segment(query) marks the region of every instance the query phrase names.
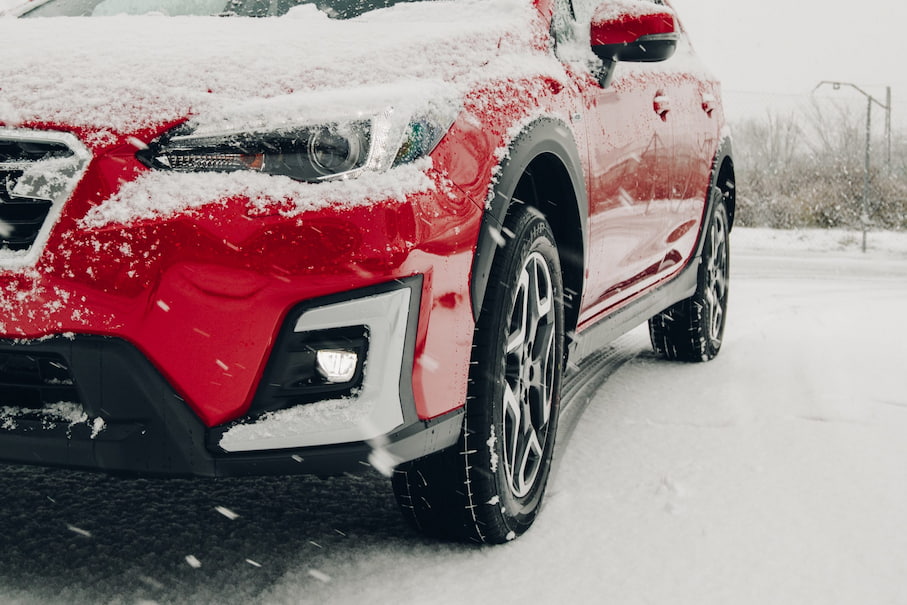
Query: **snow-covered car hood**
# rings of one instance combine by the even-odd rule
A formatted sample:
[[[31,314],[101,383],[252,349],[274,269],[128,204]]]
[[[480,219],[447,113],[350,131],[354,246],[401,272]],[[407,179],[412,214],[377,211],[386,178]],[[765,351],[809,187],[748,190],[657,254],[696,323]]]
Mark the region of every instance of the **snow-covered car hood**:
[[[326,113],[363,112],[385,105],[455,99],[484,80],[557,71],[559,65],[533,37],[539,15],[527,0],[459,0],[400,4],[347,21],[331,20],[312,6],[300,6],[281,18],[139,17],[0,19],[3,58],[0,62],[0,122],[8,126],[51,125],[82,130],[93,144],[193,116],[202,125],[231,128],[261,127],[285,121],[326,119]]]

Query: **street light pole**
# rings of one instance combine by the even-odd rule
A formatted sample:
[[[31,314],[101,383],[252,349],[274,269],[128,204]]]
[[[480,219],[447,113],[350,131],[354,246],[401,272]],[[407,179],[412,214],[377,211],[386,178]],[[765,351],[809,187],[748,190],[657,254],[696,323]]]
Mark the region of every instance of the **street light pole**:
[[[872,98],[870,97],[867,101],[866,136],[864,172],[864,181],[861,214],[861,223],[863,227],[862,234],[862,251],[865,253],[867,249],[867,234],[869,222],[869,207],[868,203],[870,191],[870,167],[871,145],[871,128]]]
[[[891,92],[890,87],[886,87],[886,104],[883,103],[853,83],[834,81],[822,81],[812,90],[814,91],[825,85],[831,85],[834,90],[839,90],[843,85],[854,89],[866,97],[867,101],[866,138],[864,172],[864,183],[861,207],[862,242],[862,250],[865,254],[867,247],[867,234],[869,223],[870,163],[871,141],[871,115],[873,102],[886,110],[886,124],[888,149],[887,156],[887,166],[890,171],[891,135],[891,124],[890,120],[891,108]]]
[[[891,131],[891,113],[892,109],[891,90],[891,86],[886,86],[886,140],[887,144],[886,163],[886,169],[890,175],[891,169],[892,134]]]

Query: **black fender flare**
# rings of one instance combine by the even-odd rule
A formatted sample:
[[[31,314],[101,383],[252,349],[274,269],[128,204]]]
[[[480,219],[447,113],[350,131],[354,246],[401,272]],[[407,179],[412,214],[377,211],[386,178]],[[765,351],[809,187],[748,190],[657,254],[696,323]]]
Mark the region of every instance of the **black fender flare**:
[[[583,271],[588,260],[588,205],[586,185],[579,152],[570,128],[561,121],[550,117],[541,117],[525,126],[511,141],[506,155],[499,165],[497,175],[490,185],[473,261],[471,285],[471,300],[474,319],[478,319],[483,304],[491,269],[501,238],[501,230],[508,212],[514,203],[521,203],[521,200],[514,200],[514,192],[532,162],[541,156],[548,155],[554,156],[563,167],[570,181],[574,197],[569,203],[576,205],[582,235]],[[547,217],[557,206],[546,208],[537,208]]]
[[[735,208],[735,186],[733,182],[723,183],[719,181],[725,173],[723,167],[727,164],[732,173],[734,169],[732,143],[730,136],[724,136],[718,146],[713,161],[709,189],[707,194],[705,210],[694,257],[694,261],[697,265],[703,251],[706,227],[710,223],[716,203],[716,192],[722,192],[727,204],[729,227],[729,232],[733,228]]]

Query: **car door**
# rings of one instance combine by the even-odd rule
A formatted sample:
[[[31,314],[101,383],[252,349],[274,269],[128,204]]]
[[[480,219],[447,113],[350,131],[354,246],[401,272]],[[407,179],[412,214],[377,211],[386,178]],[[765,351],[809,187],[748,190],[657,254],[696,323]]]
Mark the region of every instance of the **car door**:
[[[674,147],[672,160],[674,176],[669,197],[672,202],[666,207],[664,233],[667,250],[664,265],[665,272],[672,267],[687,260],[692,252],[703,216],[711,178],[712,162],[718,143],[718,84],[702,66],[685,33],[682,33],[674,56],[665,63],[672,71],[672,77],[666,85],[666,93],[671,102],[671,119]]]
[[[616,63],[612,81],[604,87],[590,77],[586,83],[584,93],[585,109],[584,120],[588,143],[588,169],[590,256],[585,293],[580,322],[588,321],[637,293],[656,278],[662,270],[667,251],[665,242],[666,210],[677,187],[674,163],[673,100],[669,93],[672,75],[664,63]],[[579,27],[587,27],[593,12],[607,0],[574,0],[574,10]]]

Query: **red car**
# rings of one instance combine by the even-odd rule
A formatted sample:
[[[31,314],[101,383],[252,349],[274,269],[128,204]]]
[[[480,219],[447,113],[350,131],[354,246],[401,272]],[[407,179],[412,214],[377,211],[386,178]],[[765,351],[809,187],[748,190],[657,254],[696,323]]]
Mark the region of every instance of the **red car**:
[[[671,6],[658,0],[301,0],[32,0],[0,21],[0,460],[120,472],[208,476],[299,473],[330,474],[374,466],[389,473],[403,514],[428,534],[494,543],[511,540],[535,519],[549,477],[565,370],[614,337],[647,320],[656,352],[669,359],[697,361],[713,358],[721,346],[728,292],[728,238],[735,206],[733,161],[717,83],[699,63]]]

